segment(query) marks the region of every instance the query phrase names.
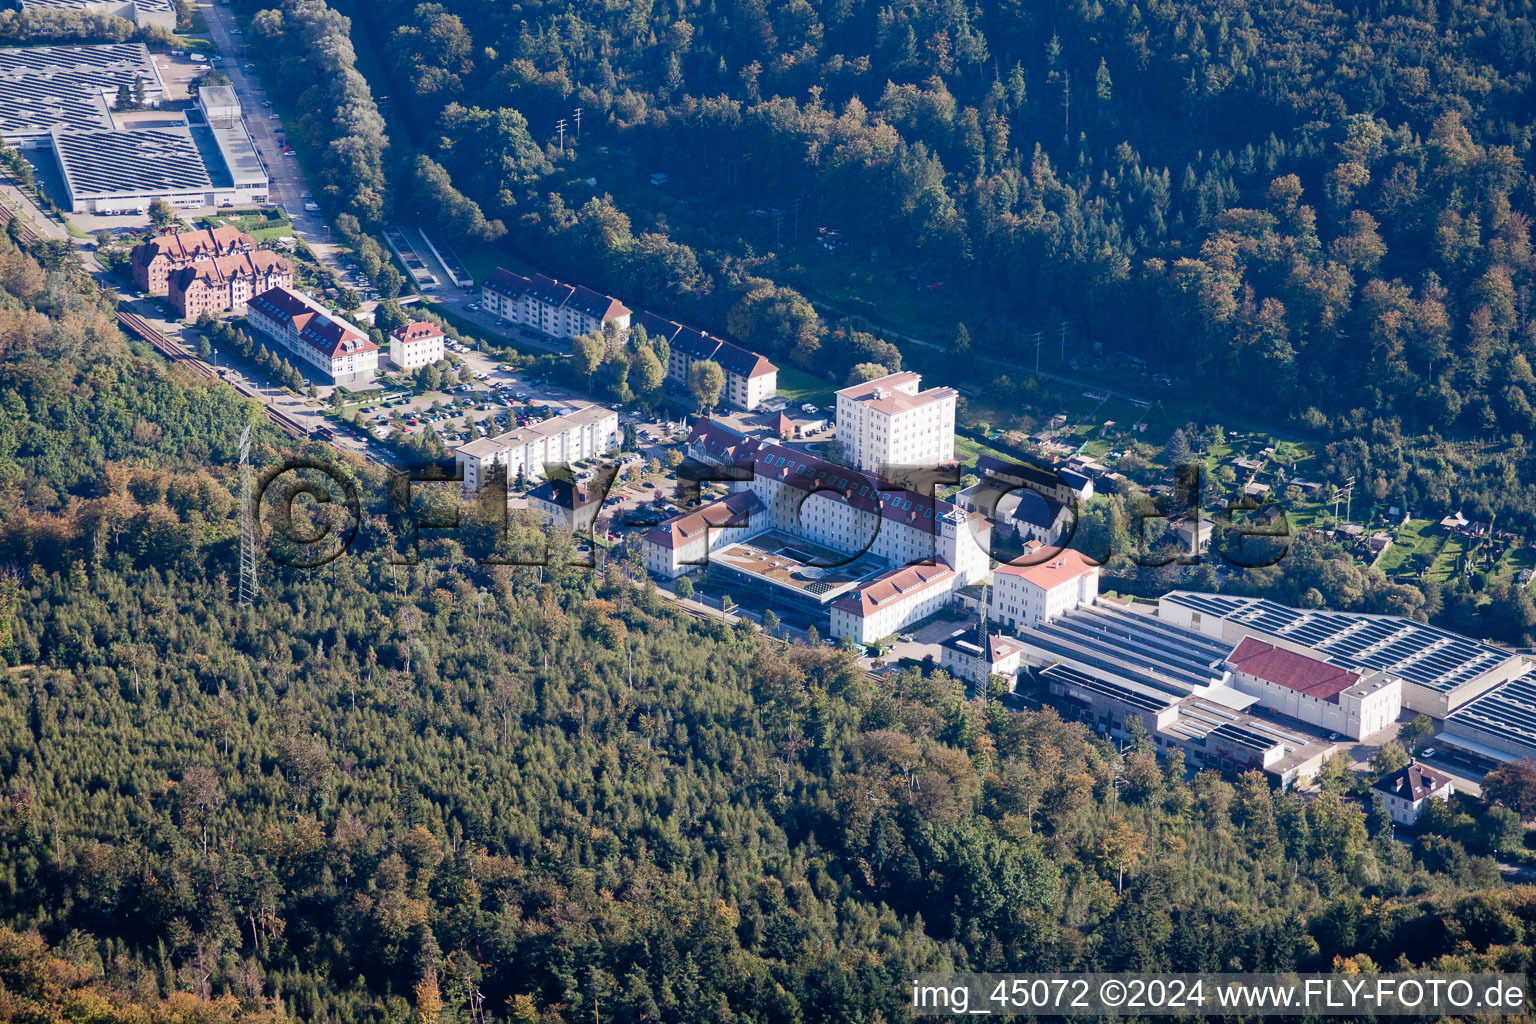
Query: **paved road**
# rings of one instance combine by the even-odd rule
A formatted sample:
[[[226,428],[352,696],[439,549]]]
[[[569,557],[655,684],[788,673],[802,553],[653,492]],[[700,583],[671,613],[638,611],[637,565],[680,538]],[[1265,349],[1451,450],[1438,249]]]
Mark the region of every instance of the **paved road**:
[[[268,100],[257,73],[243,68],[249,60],[243,34],[228,7],[202,1],[199,6],[209,27],[209,35],[225,58],[219,68],[229,77],[239,99],[247,126],[266,164],[271,186],[269,192],[270,201],[285,208],[293,222],[294,230],[324,262],[339,270],[335,263],[339,250],[331,239],[331,231],[321,215],[304,211],[302,197],[308,190],[299,161],[293,156],[283,155],[276,136],[285,133],[283,122],[272,117],[273,109],[265,104]]]

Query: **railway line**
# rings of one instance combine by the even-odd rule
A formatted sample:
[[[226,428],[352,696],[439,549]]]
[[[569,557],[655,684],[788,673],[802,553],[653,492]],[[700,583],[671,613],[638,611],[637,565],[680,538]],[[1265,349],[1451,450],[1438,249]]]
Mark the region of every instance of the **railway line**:
[[[214,369],[173,340],[142,316],[120,310],[115,314],[120,326],[126,331],[144,340],[169,361],[184,366],[203,379],[221,379]],[[265,403],[258,393],[241,383],[225,381],[245,397],[260,401],[268,420],[279,429],[293,437],[308,438],[311,432],[295,419]]]
[[[271,406],[259,393],[243,383],[220,376],[216,370],[191,353],[145,318],[135,313],[118,310],[116,319],[123,330],[142,339],[169,361],[186,367],[201,378],[222,380],[243,396],[261,403],[264,413],[271,424],[293,438],[322,440],[341,451],[354,451],[337,442],[334,430],[327,425],[312,432],[296,419]],[[399,468],[380,458],[372,452],[366,450],[360,453],[366,461],[397,475],[402,472]]]
[[[8,226],[14,221],[16,225],[16,229],[23,242],[30,245],[40,241],[41,237],[25,217],[21,217],[5,202],[0,202],[0,226]]]

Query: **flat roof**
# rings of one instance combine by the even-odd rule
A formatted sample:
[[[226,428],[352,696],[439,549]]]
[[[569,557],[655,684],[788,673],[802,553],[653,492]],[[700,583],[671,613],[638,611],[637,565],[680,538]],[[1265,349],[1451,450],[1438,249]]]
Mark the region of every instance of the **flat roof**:
[[[56,129],[50,134],[70,195],[76,202],[83,198],[162,193],[208,191],[213,184],[188,127],[182,126],[121,131],[68,132]]]
[[[56,126],[78,130],[111,129],[112,123],[103,94],[115,95],[120,85],[132,89],[136,80],[142,82],[146,95],[156,98],[164,91],[161,77],[143,43],[120,44],[0,48],[0,137],[11,139],[39,136]]]
[[[1223,665],[1230,648],[1205,636],[1148,615],[1095,606],[1073,610],[1050,621],[1018,630],[1019,639],[1026,647],[1135,680],[1147,686],[1178,695],[1194,693],[1225,683],[1229,675]]]
[[[214,107],[240,107],[237,95],[233,87],[220,85],[221,86],[200,86],[198,92],[198,102],[203,108]]]
[[[863,554],[851,559],[845,554],[776,530],[769,530],[746,539],[721,546],[707,556],[709,564],[777,588],[790,591],[823,605],[854,589],[862,582],[887,571],[888,563],[872,555]]]
[[[150,12],[175,12],[174,0],[124,0],[114,3],[101,0],[17,0],[23,10],[89,11],[95,9],[104,10],[114,8],[133,7],[139,11]]]
[[[199,149],[211,179],[220,187],[241,187],[266,186],[269,179],[243,121],[239,119],[229,122],[208,122],[199,108],[189,108],[183,112],[188,126]]]
[[[1458,728],[1469,728],[1496,735],[1527,749],[1530,757],[1536,757],[1536,676],[1527,674],[1496,686],[1450,714],[1445,723],[1445,730],[1452,733]]]
[[[1308,648],[1336,664],[1359,670],[1379,670],[1439,693],[1449,693],[1507,661],[1513,655],[1507,651],[1428,624],[1398,616],[1292,608],[1266,599],[1175,591],[1165,595],[1161,600]]]

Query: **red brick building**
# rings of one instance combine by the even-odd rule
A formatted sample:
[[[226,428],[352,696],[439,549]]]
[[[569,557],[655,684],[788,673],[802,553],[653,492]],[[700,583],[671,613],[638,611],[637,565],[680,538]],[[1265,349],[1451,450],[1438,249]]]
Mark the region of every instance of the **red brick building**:
[[[255,251],[256,243],[252,236],[231,225],[188,232],[165,234],[142,243],[134,248],[131,255],[131,269],[135,286],[151,295],[163,296],[167,294],[169,277],[172,272],[202,260]]]
[[[291,288],[293,284],[293,266],[288,260],[273,252],[257,250],[197,261],[172,272],[167,282],[167,298],[183,319],[194,319],[206,312],[218,312],[243,306],[254,296],[274,288]]]

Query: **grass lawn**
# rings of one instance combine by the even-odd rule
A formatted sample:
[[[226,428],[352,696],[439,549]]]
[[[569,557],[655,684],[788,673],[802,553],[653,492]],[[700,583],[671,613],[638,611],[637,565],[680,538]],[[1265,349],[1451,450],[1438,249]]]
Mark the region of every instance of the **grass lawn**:
[[[1412,520],[1394,532],[1394,545],[1382,555],[1376,565],[1389,575],[1413,572],[1412,556],[1417,553],[1433,554],[1443,539],[1437,532],[1437,524],[1431,519]]]
[[[828,382],[796,368],[780,367],[777,380],[777,393],[786,398],[794,407],[808,402],[821,407],[833,407],[835,388]]]
[[[1517,573],[1525,569],[1536,569],[1536,547],[1521,545],[1507,550],[1496,565],[1492,574],[1494,578],[1512,580]]]
[[[1446,583],[1453,578],[1466,547],[1461,537],[1451,536],[1446,541],[1435,561],[1426,574],[1426,579],[1442,584]]]
[[[968,438],[957,434],[954,440],[955,456],[962,465],[969,466],[975,463],[979,455],[985,453],[1011,462],[1018,461],[1017,457]]]

